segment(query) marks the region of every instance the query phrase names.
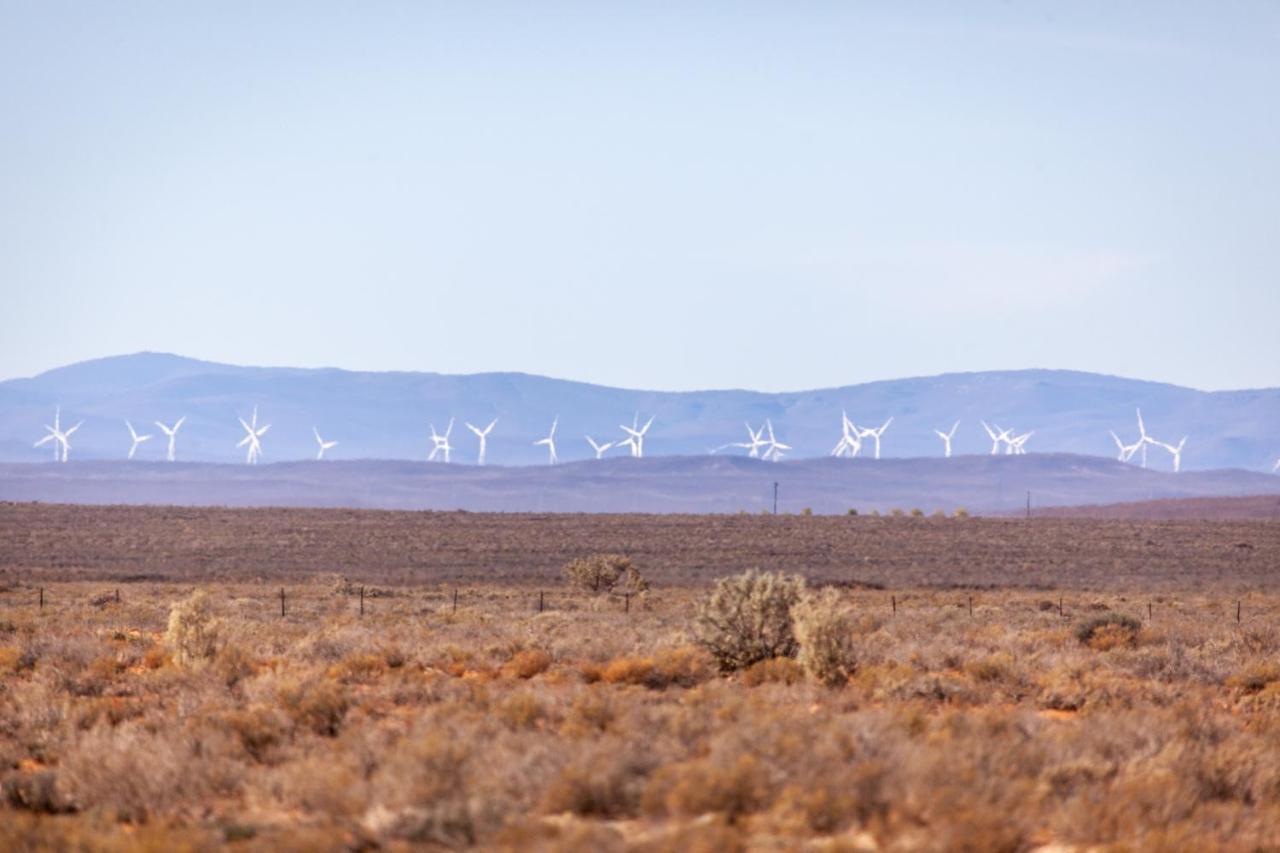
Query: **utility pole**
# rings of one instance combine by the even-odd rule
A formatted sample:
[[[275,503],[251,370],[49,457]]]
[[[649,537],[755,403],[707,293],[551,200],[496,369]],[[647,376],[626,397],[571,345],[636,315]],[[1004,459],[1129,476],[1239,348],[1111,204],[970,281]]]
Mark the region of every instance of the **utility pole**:
[[[773,484],[773,514],[777,516],[778,510],[778,490],[779,484],[775,481]]]
[[[1031,492],[1032,491],[1028,490],[1026,500],[1026,515],[1027,519],[1031,519]]]

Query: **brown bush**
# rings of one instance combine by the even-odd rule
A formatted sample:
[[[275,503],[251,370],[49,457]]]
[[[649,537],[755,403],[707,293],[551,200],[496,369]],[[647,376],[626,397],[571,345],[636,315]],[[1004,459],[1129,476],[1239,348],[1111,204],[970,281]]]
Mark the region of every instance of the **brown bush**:
[[[285,685],[278,692],[280,706],[296,724],[319,735],[332,737],[337,734],[350,704],[348,697],[339,683],[323,678],[313,677],[302,681]]]
[[[846,683],[854,671],[856,665],[852,618],[836,590],[828,587],[818,594],[805,594],[792,609],[795,635],[799,647],[798,660],[808,674],[819,683],[833,687]]]
[[[704,681],[711,676],[710,663],[700,648],[680,647],[661,651],[650,657],[625,657],[612,660],[601,670],[600,677],[605,683],[640,685],[655,689],[661,689],[671,686],[691,687]]]
[[[796,660],[789,658],[772,658],[753,664],[742,672],[742,683],[748,687],[754,687],[769,683],[791,685],[804,680],[805,669]]]
[[[216,656],[219,646],[220,622],[214,617],[211,603],[206,592],[198,589],[185,600],[176,604],[171,608],[165,640],[175,663],[181,666],[201,666]]]
[[[635,594],[647,589],[648,585],[628,557],[618,554],[596,554],[588,557],[576,559],[566,564],[562,572],[570,584],[580,589],[594,593],[609,593],[622,584],[626,591]]]
[[[508,661],[506,667],[509,673],[518,679],[529,679],[544,672],[551,666],[552,658],[547,652],[541,649],[527,649],[518,652]]]
[[[1075,630],[1075,636],[1081,643],[1097,650],[1103,651],[1122,646],[1135,646],[1142,623],[1133,617],[1117,613],[1108,612],[1080,623]]]
[[[742,755],[727,764],[715,763],[706,759],[661,767],[653,775],[644,791],[643,811],[652,816],[697,816],[709,813],[722,813],[731,823],[743,816],[759,810],[767,800],[766,772],[759,760],[750,755]]]

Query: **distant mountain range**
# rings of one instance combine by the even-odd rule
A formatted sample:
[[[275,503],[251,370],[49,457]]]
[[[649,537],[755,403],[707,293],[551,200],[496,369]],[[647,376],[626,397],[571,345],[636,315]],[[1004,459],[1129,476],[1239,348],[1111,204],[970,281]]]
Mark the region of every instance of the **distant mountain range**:
[[[382,372],[230,366],[165,354],[141,353],[73,364],[32,378],[0,381],[0,462],[37,462],[52,459],[52,449],[32,447],[60,404],[64,424],[85,421],[72,440],[73,461],[123,459],[130,445],[125,419],[156,436],[139,449],[139,460],[162,460],[165,442],[152,422],[189,417],[178,438],[178,460],[229,464],[244,458],[236,443],[245,435],[237,420],[258,407],[261,421],[273,425],[263,439],[264,462],[310,459],[316,454],[312,427],[339,444],[326,455],[333,460],[376,459],[425,461],[430,448],[428,423],[442,430],[453,417],[454,462],[474,463],[478,442],[462,422],[480,425],[499,419],[488,443],[488,462],[509,467],[546,462],[546,448],[533,446],[558,415],[557,449],[562,460],[585,460],[594,456],[583,435],[614,441],[636,413],[655,422],[645,441],[646,457],[706,455],[712,448],[746,439],[745,421],[757,426],[771,418],[780,440],[792,446],[791,459],[825,457],[839,440],[841,410],[864,428],[895,419],[882,440],[884,458],[940,457],[943,444],[933,432],[961,421],[953,447],[958,455],[986,455],[991,447],[979,420],[1034,433],[1026,448],[1032,453],[1065,453],[1115,458],[1111,429],[1130,443],[1138,437],[1134,409],[1141,406],[1150,434],[1171,444],[1188,435],[1183,461],[1184,472],[1232,467],[1268,472],[1280,454],[1280,389],[1213,392],[1081,372],[1032,370],[954,374],[785,393],[728,390],[681,392],[627,390],[517,373],[447,375],[425,372]],[[1149,455],[1152,469],[1169,470],[1169,454],[1153,448]]]
[[[1008,513],[1024,509],[1029,491],[1034,508],[1187,497],[1280,494],[1280,477],[1242,470],[1197,471],[1174,474],[1142,469],[1113,460],[1066,454],[902,459],[814,459],[774,462],[720,456],[623,458],[522,467],[426,464],[402,461],[289,462],[264,465],[104,461],[73,461],[65,465],[0,464],[0,500],[53,502],[239,506],[311,506],[488,511],[717,513],[772,511],[774,483],[778,483],[779,511],[833,513],[922,509],[926,513],[964,508],[976,513]]]

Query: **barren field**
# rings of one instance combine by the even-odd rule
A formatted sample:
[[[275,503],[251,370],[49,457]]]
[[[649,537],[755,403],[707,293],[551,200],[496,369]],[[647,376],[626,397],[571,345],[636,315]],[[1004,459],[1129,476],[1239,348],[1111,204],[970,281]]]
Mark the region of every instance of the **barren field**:
[[[212,581],[294,581],[333,571],[364,582],[395,584],[515,584],[538,587],[557,582],[564,562],[597,551],[630,555],[656,585],[697,585],[749,568],[798,572],[815,581],[894,588],[930,587],[1017,588],[1151,592],[1166,590],[1273,590],[1280,579],[1280,524],[1261,521],[1150,522],[1084,519],[1014,519],[848,516],[487,514],[321,509],[222,509],[0,504],[0,571],[13,580]]]
[[[508,516],[328,511],[230,511],[4,505],[0,519],[0,849],[129,850],[309,850],[477,848],[511,850],[1274,850],[1280,829],[1280,526],[1268,523],[698,516]],[[802,602],[823,601],[834,614],[840,667],[816,667],[812,610],[794,609],[800,651],[727,668],[703,633],[713,578],[756,567],[808,575]],[[625,552],[651,587],[625,596],[572,587],[560,571],[566,561],[598,551]]]

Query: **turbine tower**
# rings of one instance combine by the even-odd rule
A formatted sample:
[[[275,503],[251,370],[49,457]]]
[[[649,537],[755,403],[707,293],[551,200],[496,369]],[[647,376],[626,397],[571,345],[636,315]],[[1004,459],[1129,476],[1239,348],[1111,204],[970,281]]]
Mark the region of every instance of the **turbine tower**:
[[[881,442],[881,437],[890,425],[894,417],[891,416],[882,426],[877,429],[871,429],[859,430],[859,438],[874,438],[875,442],[875,449],[874,458],[878,460],[880,458]]]
[[[602,444],[598,444],[590,435],[585,436],[587,441],[593,449],[595,453],[595,460],[601,459],[607,450],[614,446],[615,442],[606,442]]]
[[[338,444],[336,440],[325,441],[318,432],[318,428],[313,425],[313,433],[317,442],[318,446],[316,461],[322,460],[325,452]]]
[[[75,426],[63,431],[60,424],[60,406],[55,408],[55,417],[53,426],[44,425],[48,434],[36,442],[33,446],[38,447],[54,440],[54,461],[67,462],[70,447],[69,438],[82,425],[83,421],[78,422]]]
[[[455,419],[451,417],[446,430],[443,435],[437,434],[434,424],[430,424],[431,433],[431,437],[433,444],[433,448],[428,457],[428,461],[435,461],[438,455],[443,454],[443,463],[450,463],[452,448],[449,442],[449,438]]]
[[[862,436],[855,424],[848,417],[846,411],[842,411],[842,438],[830,454],[835,457],[852,458],[857,456],[861,451]]]
[[[620,425],[621,429],[629,435],[619,443],[629,445],[631,449],[631,455],[636,458],[642,458],[644,437],[652,424],[655,416],[651,416],[642,429],[638,425],[638,411],[631,427]]]
[[[487,442],[487,436],[497,423],[497,417],[491,421],[489,425],[482,430],[467,422],[465,424],[479,439],[479,447],[477,464],[481,466],[485,465]]]
[[[126,459],[133,460],[137,449],[140,444],[152,438],[152,434],[139,435],[128,420],[124,420],[131,436],[132,443]]]
[[[156,426],[168,437],[166,460],[170,462],[174,462],[176,458],[176,434],[185,421],[186,417],[184,414],[171,428],[158,421],[155,421]]]
[[[255,465],[261,456],[261,448],[260,439],[269,430],[271,425],[267,424],[261,427],[257,427],[257,406],[255,405],[250,422],[246,423],[243,418],[237,417],[247,434],[236,446],[239,447],[248,446],[246,460],[246,464]]]
[[[1155,443],[1153,439],[1146,434],[1144,422],[1139,408],[1137,410],[1137,417],[1140,433],[1140,445],[1142,459],[1141,466],[1144,470],[1147,466],[1147,445]]]
[[[945,449],[944,454],[945,458],[950,458],[952,454],[952,449],[951,442],[958,427],[960,421],[956,421],[950,431],[945,433],[940,430],[935,429],[935,433],[943,440]]]
[[[554,419],[548,436],[533,442],[534,446],[546,445],[549,450],[549,464],[555,465],[558,461],[554,439],[555,434],[558,424],[558,414]]]
[[[777,441],[772,424],[770,419],[766,419],[766,426],[768,433],[768,442],[769,446],[765,451],[763,455],[763,460],[776,462],[780,461],[784,451],[792,450],[791,446]]]

